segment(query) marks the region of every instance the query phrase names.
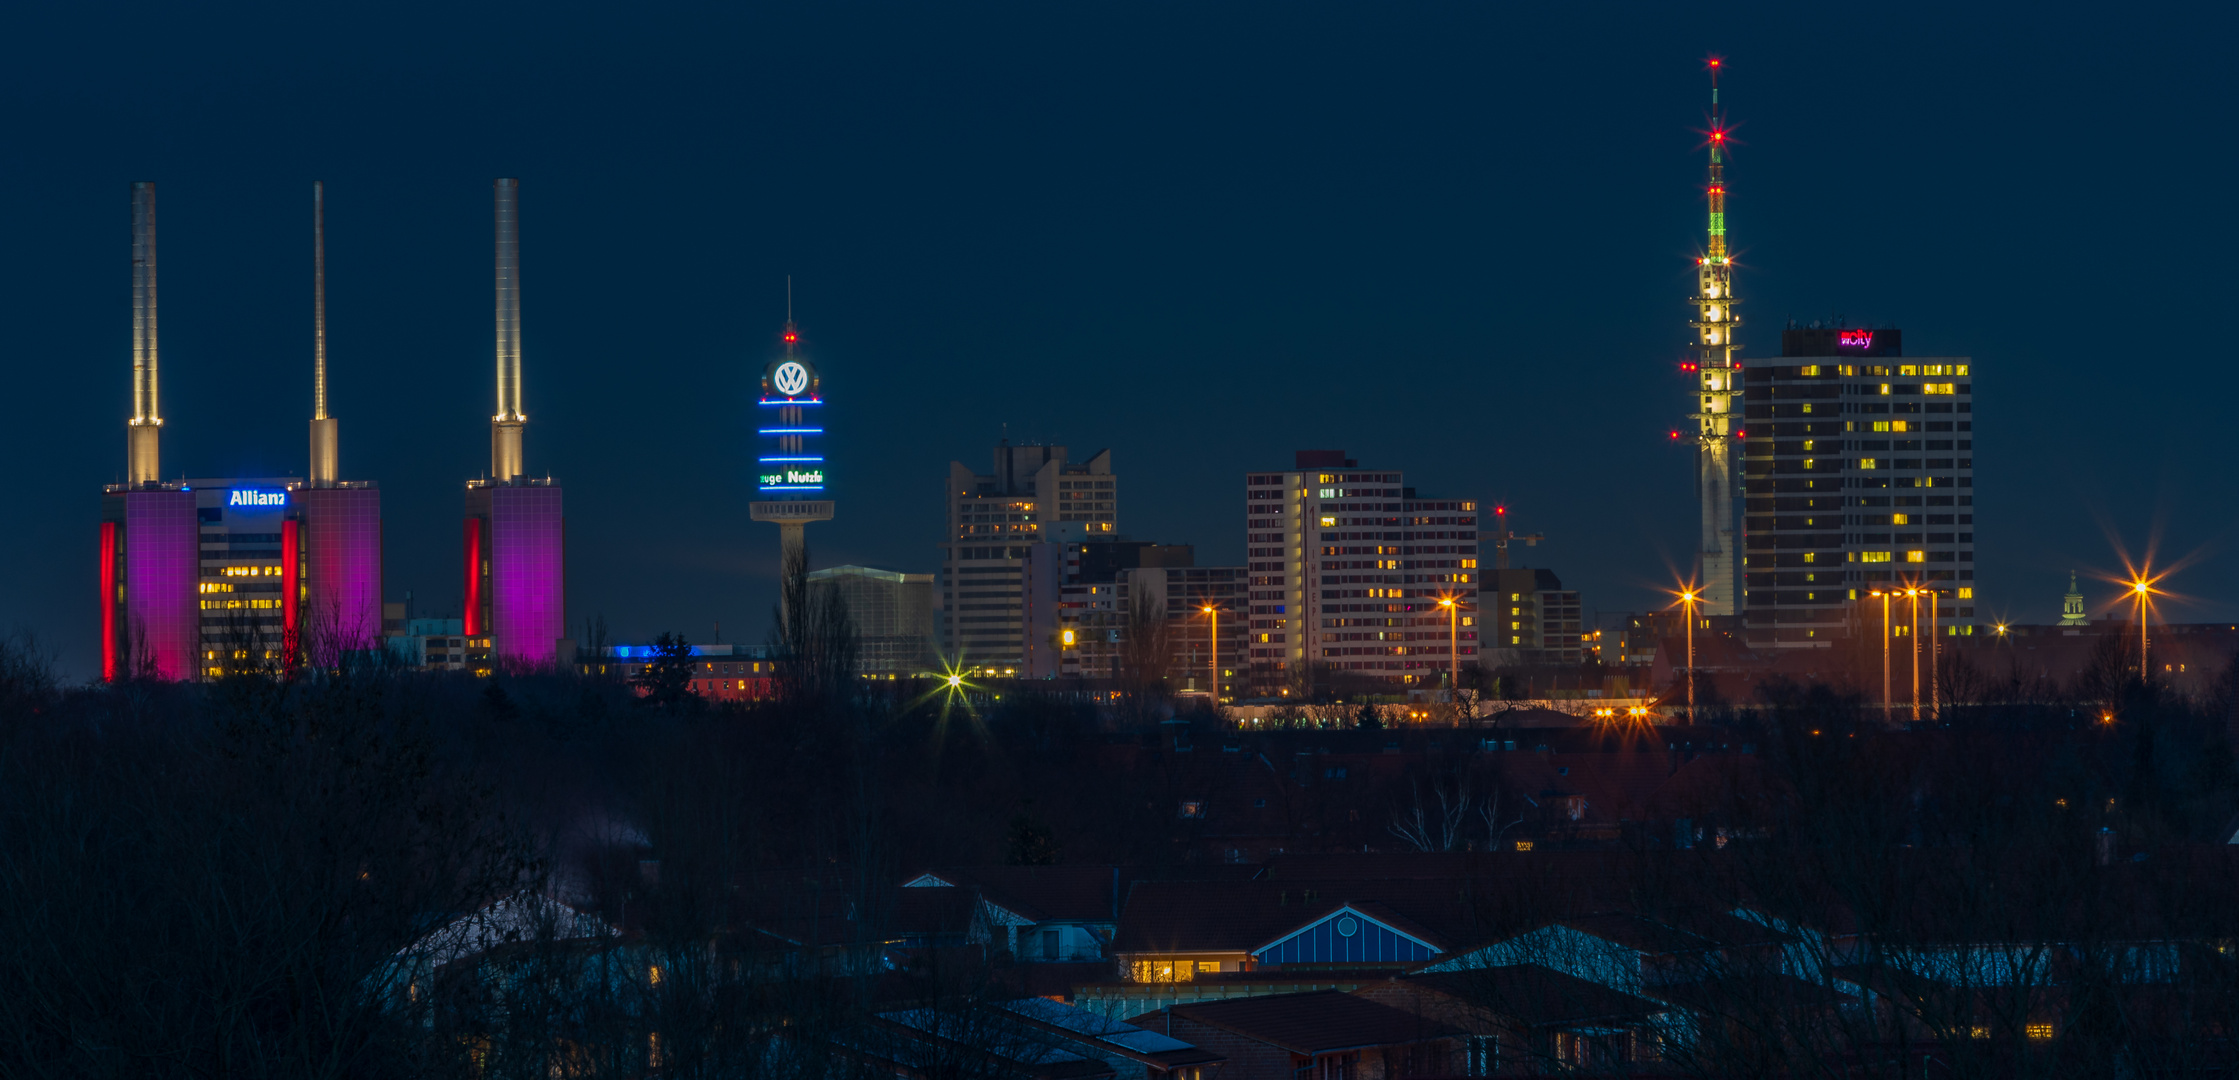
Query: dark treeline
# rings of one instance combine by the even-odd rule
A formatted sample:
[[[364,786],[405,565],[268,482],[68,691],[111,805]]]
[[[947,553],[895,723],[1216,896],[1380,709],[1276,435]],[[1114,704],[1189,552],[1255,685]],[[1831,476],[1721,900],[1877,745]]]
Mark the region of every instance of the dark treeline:
[[[1599,839],[1582,839],[1480,739],[1498,730],[1241,730],[1211,713],[1165,721],[1066,694],[849,681],[845,649],[803,665],[781,701],[726,708],[593,675],[518,673],[479,679],[364,666],[183,684],[61,687],[31,646],[12,642],[0,662],[0,1076],[767,1076],[1008,1076],[1004,1046],[1020,1037],[983,1005],[1020,992],[1008,956],[957,937],[904,941],[892,885],[925,867],[1052,862],[1123,865],[1138,877],[1202,875],[1225,859],[1211,818],[1176,807],[1253,803],[1268,852],[1476,851],[1514,888],[1485,894],[1486,941],[1591,909],[1667,920],[1750,908],[1776,931],[1770,947],[1728,951],[1649,1070],[1707,1075],[2168,1075],[2231,1067],[2239,882],[2225,853],[2239,805],[2230,738],[2238,681],[2197,702],[2111,677],[2101,698],[2049,693],[1953,709],[1946,724],[1891,731],[1851,696],[1782,684],[1694,729],[1735,749],[1687,798]],[[1518,836],[1595,860],[1592,875],[1519,861]],[[918,1007],[953,1038],[898,1040],[892,1016]],[[1496,1009],[1512,984],[1486,981],[1481,1004]],[[1389,763],[1344,777],[1345,757]],[[846,621],[796,596],[809,619]]]

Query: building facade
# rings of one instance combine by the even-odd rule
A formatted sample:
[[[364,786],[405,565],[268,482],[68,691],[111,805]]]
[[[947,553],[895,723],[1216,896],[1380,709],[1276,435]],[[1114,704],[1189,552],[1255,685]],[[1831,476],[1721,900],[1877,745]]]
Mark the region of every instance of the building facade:
[[[1336,678],[1399,685],[1440,684],[1451,661],[1448,612],[1442,600],[1458,605],[1453,648],[1462,667],[1477,664],[1479,566],[1475,501],[1418,498],[1399,472],[1361,469],[1341,451],[1298,451],[1291,471],[1251,473],[1245,478],[1249,591],[1248,660],[1254,682],[1264,688],[1312,688]]]
[[[1485,629],[1485,659],[1490,663],[1545,664],[1576,664],[1585,660],[1588,634],[1582,621],[1580,595],[1576,590],[1565,590],[1558,576],[1549,569],[1511,568],[1486,571],[1482,595],[1483,608],[1479,621]]]
[[[940,583],[940,647],[951,664],[1015,673],[1028,663],[1025,571],[1031,548],[1038,543],[1060,545],[1117,534],[1116,476],[1111,471],[1111,451],[1102,449],[1082,463],[1071,462],[1066,446],[1046,444],[1011,444],[1006,441],[994,448],[992,473],[979,475],[962,463],[952,461],[944,501],[947,520]]]
[[[810,586],[835,589],[845,604],[860,641],[859,670],[869,676],[910,675],[931,671],[936,662],[934,643],[935,614],[933,574],[910,574],[847,564],[808,573]]]
[[[1745,547],[1744,631],[1752,647],[1826,648],[1845,635],[1875,589],[1918,586],[1937,590],[1934,625],[1948,637],[1974,633],[1974,518],[1971,359],[1964,357],[1904,358],[1899,329],[1809,328],[1785,330],[1781,360],[1746,369],[1744,453]]]

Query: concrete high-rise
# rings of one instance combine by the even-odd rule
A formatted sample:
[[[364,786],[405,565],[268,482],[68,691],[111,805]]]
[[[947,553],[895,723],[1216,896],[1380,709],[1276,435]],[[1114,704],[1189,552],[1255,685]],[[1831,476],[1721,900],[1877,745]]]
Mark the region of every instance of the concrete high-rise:
[[[1310,688],[1337,681],[1439,686],[1452,662],[1474,667],[1478,652],[1478,521],[1475,501],[1419,498],[1397,471],[1363,470],[1342,451],[1297,451],[1292,471],[1255,473],[1246,476],[1247,549],[1249,580],[1249,662],[1256,685]]]
[[[525,472],[523,439],[527,418],[523,410],[518,179],[495,180],[495,323],[497,410],[491,421],[491,467],[488,475],[467,485],[464,531],[464,629],[479,666],[554,664],[573,660],[560,654],[565,643],[564,517],[561,486],[549,477],[533,478]]]
[[[1878,606],[1869,620],[1858,605],[1879,588],[1921,586],[1938,590],[1933,623],[1947,636],[1972,634],[1974,569],[1971,359],[1964,357],[1903,357],[1901,330],[1805,326],[1784,331],[1780,361],[1752,366],[1745,372],[1746,582],[1744,622],[1747,640],[1756,647],[1827,648],[1851,629],[1852,619],[1878,622]]]
[[[1084,462],[1071,463],[1066,446],[1045,444],[1011,444],[1006,440],[994,449],[994,472],[979,475],[962,463],[952,461],[945,496],[947,526],[941,574],[941,643],[950,663],[1017,671],[1026,663],[1025,569],[1032,544],[1065,544],[1117,533],[1116,476],[1112,473],[1110,450],[1101,450]]]

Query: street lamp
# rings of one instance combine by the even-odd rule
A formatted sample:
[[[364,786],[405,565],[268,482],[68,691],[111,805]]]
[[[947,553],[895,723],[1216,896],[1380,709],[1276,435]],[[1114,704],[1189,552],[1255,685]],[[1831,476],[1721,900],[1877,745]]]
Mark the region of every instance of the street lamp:
[[[1904,591],[1910,602],[1910,664],[1911,702],[1910,711],[1912,721],[1917,722],[1920,718],[1919,683],[1919,623],[1918,600],[1922,590],[1915,587],[1909,587]]]
[[[1881,695],[1885,724],[1889,719],[1892,710],[1890,640],[1891,634],[1889,605],[1893,590],[1872,590],[1870,595],[1880,597],[1882,602],[1883,630],[1881,637],[1882,668]]]
[[[1695,685],[1693,635],[1694,621],[1694,606],[1700,594],[1692,588],[1681,591],[1678,595],[1686,617],[1686,639],[1688,721],[1691,726],[1695,719]]]
[[[1459,606],[1455,597],[1447,596],[1439,599],[1439,606],[1445,608],[1449,615],[1450,643],[1450,670],[1449,701],[1459,702],[1458,687],[1458,614]]]
[[[1219,671],[1217,630],[1218,608],[1211,604],[1206,604],[1201,609],[1209,618],[1209,668],[1210,686],[1213,703],[1217,709],[1219,697]]]
[[[2148,640],[2146,623],[2148,598],[2151,590],[2151,579],[2134,578],[2131,589],[2136,606],[2140,646],[2140,673],[2142,682],[2150,680],[2148,661]]]
[[[1922,593],[1930,598],[1929,625],[1928,637],[1930,642],[1928,671],[1929,693],[1929,714],[1932,719],[1940,718],[1940,699],[1938,677],[1940,653],[1940,631],[1939,627],[1941,596],[1938,590],[1923,588]]]

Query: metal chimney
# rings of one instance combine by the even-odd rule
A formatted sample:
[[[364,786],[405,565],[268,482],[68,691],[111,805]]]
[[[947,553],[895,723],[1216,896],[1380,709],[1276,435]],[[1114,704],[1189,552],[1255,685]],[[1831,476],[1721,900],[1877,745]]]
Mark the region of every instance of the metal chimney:
[[[492,477],[502,483],[523,476],[522,432],[526,419],[521,409],[521,373],[517,178],[502,178],[495,181],[495,315],[497,387],[497,409],[492,428]]]
[[[142,181],[132,183],[133,213],[132,283],[133,299],[133,415],[128,428],[128,480],[133,486],[160,482],[159,438],[161,423],[158,399],[157,266],[155,183]]]
[[[314,416],[310,423],[309,479],[313,487],[330,487],[337,481],[339,473],[338,421],[327,415],[326,338],[324,274],[323,182],[314,181]]]

